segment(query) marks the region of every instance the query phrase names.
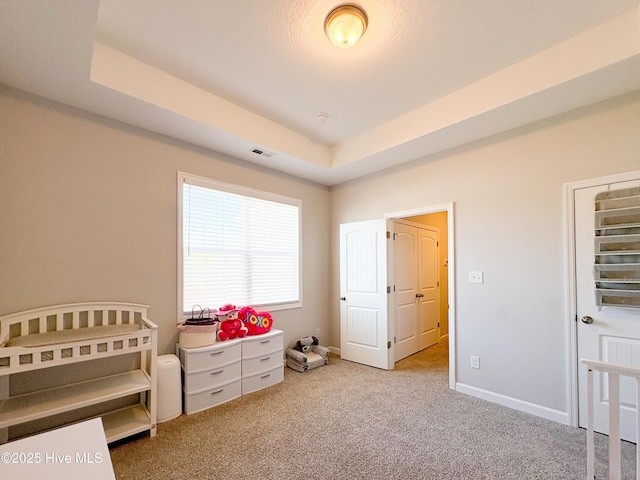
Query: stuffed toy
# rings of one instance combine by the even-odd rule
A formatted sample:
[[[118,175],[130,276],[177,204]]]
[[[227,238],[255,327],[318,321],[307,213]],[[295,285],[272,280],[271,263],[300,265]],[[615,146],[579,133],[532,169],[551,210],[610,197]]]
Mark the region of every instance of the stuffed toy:
[[[297,340],[295,344],[294,349],[300,352],[306,353],[312,350],[313,346],[319,345],[318,339],[314,336],[308,336]]]
[[[220,341],[224,341],[228,339],[241,338],[245,337],[248,333],[248,329],[238,317],[238,310],[234,305],[226,304],[214,313],[220,321],[219,329],[217,333],[217,339]]]
[[[265,333],[269,331],[273,324],[272,316],[267,312],[257,312],[251,307],[245,306],[247,307],[241,307],[238,312],[238,317],[244,324],[248,331],[246,335],[257,335]]]
[[[320,346],[317,338],[313,336],[309,336],[297,340],[292,348],[286,349],[287,363],[288,367],[299,372],[304,372],[328,364],[328,359],[329,351],[326,347]]]

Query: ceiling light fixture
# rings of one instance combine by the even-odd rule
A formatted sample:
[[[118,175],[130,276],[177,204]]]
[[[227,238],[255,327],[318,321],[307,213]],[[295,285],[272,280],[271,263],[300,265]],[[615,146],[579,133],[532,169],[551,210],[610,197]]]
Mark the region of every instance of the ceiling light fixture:
[[[333,44],[341,48],[348,48],[356,44],[367,28],[368,20],[365,12],[355,5],[341,5],[330,12],[325,20],[325,32],[327,36]]]

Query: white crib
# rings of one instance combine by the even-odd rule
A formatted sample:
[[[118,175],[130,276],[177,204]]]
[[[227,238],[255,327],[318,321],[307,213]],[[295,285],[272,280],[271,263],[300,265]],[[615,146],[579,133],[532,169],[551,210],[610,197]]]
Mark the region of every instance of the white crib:
[[[606,362],[584,359],[580,360],[588,367],[587,380],[587,478],[591,480],[595,479],[595,445],[593,396],[594,398],[593,378],[594,370],[607,374],[608,380],[609,402],[609,480],[620,480],[621,476],[620,397],[620,375],[635,378],[637,394],[636,398],[640,399],[640,369],[632,367],[618,365]],[[636,444],[636,478],[640,480],[640,414],[636,413],[636,436],[638,440]]]

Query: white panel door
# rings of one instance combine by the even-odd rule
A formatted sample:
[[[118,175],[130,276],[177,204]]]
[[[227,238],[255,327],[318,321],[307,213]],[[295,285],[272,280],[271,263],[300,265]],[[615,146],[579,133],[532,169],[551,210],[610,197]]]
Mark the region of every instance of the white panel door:
[[[418,264],[418,231],[416,227],[396,222],[393,223],[394,241],[393,245],[394,287],[393,295],[395,326],[395,362],[419,351],[418,300],[417,294]]]
[[[387,258],[386,219],[340,224],[340,335],[341,355],[342,359],[388,370],[394,364],[390,361],[388,348],[387,279]]]
[[[439,342],[439,305],[438,232],[418,227],[418,296],[419,300],[418,305],[419,351]]]
[[[598,193],[608,190],[615,190],[640,185],[640,181],[635,181],[577,189],[574,194],[575,205],[574,224],[575,231],[576,295],[578,344],[578,358],[599,360],[629,366],[640,367],[640,309],[596,306],[594,267],[595,253],[595,198]],[[638,400],[635,391],[635,386],[630,378],[620,377],[621,386],[620,397],[621,405],[620,420],[621,438],[635,443],[635,418]],[[603,433],[608,433],[608,404],[609,394],[607,390],[606,375],[595,372],[594,377],[594,430]],[[579,361],[579,425],[586,428],[587,418],[587,400],[586,367]]]

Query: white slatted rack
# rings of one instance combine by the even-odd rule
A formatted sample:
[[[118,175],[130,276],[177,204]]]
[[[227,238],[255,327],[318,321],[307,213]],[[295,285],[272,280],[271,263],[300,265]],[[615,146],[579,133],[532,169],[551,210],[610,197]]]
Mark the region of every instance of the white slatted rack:
[[[597,195],[595,203],[595,237],[594,246],[595,260],[594,271],[596,302],[597,306],[611,306],[629,308],[640,308],[640,186],[604,192]]]

